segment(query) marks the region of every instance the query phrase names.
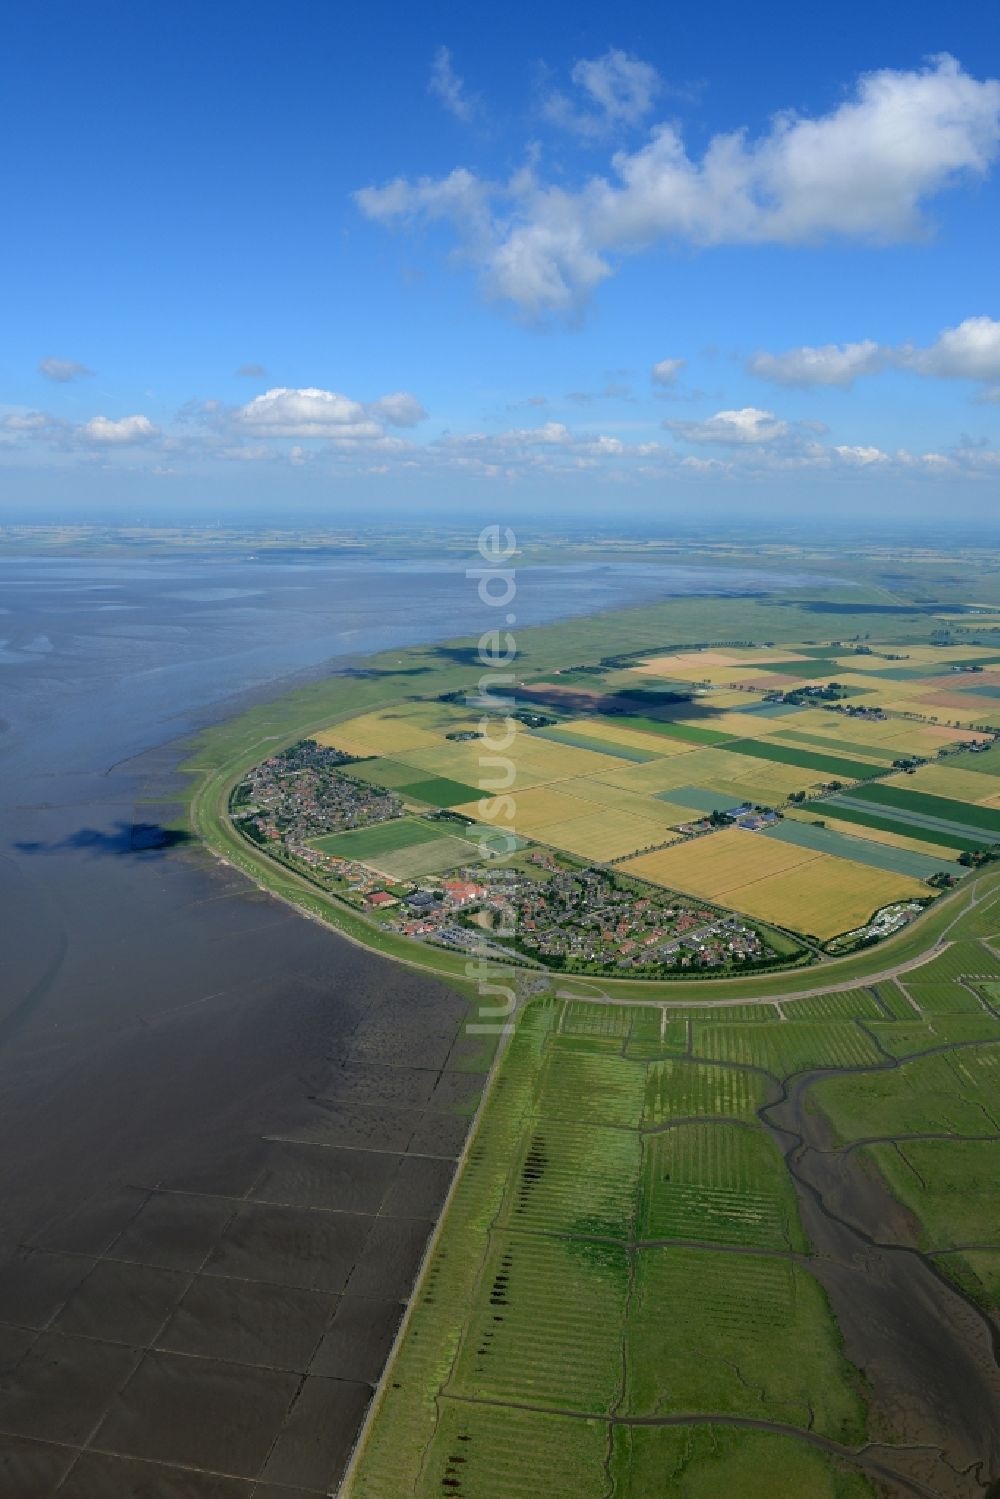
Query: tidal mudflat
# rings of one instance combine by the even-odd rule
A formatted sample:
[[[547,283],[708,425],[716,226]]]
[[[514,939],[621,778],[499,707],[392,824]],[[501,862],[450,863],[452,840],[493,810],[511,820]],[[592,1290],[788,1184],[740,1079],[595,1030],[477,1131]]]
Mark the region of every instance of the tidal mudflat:
[[[0,1113],[4,1142],[0,1204],[0,1490],[23,1499],[154,1494],[160,1499],[263,1499],[325,1491],[335,1481],[379,1372],[477,1098],[486,1059],[461,1038],[466,1005],[454,991],[348,944],[267,897],[181,839],[165,840],[156,831],[178,792],[176,739],[330,659],[478,626],[478,603],[460,568],[192,560],[161,562],[20,558],[0,563],[2,750]],[[677,591],[661,569],[595,571],[592,588],[552,571],[523,592],[526,622]]]

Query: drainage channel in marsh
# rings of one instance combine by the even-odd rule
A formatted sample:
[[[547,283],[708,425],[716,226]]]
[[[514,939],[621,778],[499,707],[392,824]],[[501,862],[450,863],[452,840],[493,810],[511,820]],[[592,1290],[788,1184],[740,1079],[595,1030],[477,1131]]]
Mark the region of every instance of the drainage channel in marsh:
[[[873,1448],[885,1466],[947,1499],[997,1499],[1000,1489],[1000,1336],[990,1317],[946,1280],[918,1246],[915,1221],[878,1178],[865,1170],[859,1151],[833,1149],[822,1114],[805,1106],[809,1091],[815,1081],[871,1069],[849,1068],[809,1072],[785,1081],[780,1100],[763,1106],[759,1115],[781,1148],[798,1196],[803,1225],[814,1250],[811,1269],[826,1290],[843,1336],[846,1354],[863,1373],[869,1386]]]

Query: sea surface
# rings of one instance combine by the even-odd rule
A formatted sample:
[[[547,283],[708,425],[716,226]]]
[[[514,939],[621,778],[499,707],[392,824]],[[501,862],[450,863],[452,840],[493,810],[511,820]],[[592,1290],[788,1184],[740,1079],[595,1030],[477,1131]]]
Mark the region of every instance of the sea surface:
[[[450,989],[378,958],[299,917],[196,849],[135,850],[130,827],[176,789],[180,742],[198,728],[324,669],[381,650],[492,627],[460,562],[191,557],[178,562],[0,557],[0,1368],[0,1492],[24,1499],[114,1499],[140,1493],[167,1499],[292,1499],[333,1489],[384,1359],[482,1086],[484,1062],[462,1035],[464,1005]],[[520,626],[688,593],[761,591],[773,576],[649,565],[522,569],[516,605]]]

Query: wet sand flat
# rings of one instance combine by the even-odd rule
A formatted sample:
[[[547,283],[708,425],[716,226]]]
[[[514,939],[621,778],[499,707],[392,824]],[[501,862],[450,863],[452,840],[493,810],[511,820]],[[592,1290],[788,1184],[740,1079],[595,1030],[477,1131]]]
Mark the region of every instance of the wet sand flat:
[[[205,947],[197,1003],[175,1006],[167,956],[147,985],[135,984],[132,1016],[123,1021],[120,986],[105,1029],[75,1026],[77,995],[54,993],[70,1023],[26,1028],[2,1050],[3,1113],[17,1137],[4,1156],[4,1243],[0,1274],[0,1492],[18,1496],[183,1499],[301,1498],[330,1492],[342,1470],[398,1324],[485,1076],[462,1032],[466,1006],[455,993],[384,963],[238,887],[235,877],[185,853],[157,865],[154,878],[197,920],[216,906],[240,933],[241,965],[259,963],[257,984],[226,984],[227,942]]]

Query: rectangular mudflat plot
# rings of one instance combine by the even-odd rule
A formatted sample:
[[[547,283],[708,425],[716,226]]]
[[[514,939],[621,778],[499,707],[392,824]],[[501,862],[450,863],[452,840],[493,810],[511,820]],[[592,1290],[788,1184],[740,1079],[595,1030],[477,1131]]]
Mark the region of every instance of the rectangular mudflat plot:
[[[247,1478],[257,1477],[268,1456],[273,1438],[301,1384],[298,1374],[241,1366],[210,1358],[195,1358],[163,1352],[149,1352],[121,1393],[114,1396],[106,1417],[96,1434],[93,1446],[130,1456],[182,1464]]]
[[[249,1480],[199,1473],[187,1468],[167,1467],[145,1461],[92,1451],[82,1454],[59,1493],[59,1499],[110,1499],[114,1496],[142,1496],[147,1499],[252,1499],[264,1499],[263,1491]],[[47,1499],[49,1492],[16,1489],[12,1491],[26,1499]],[[279,1499],[299,1499],[286,1490]]]
[[[374,1220],[359,1214],[343,1214],[249,1203],[240,1207],[205,1267],[206,1274],[266,1281],[335,1293],[342,1291],[361,1256]]]
[[[328,1146],[275,1142],[270,1145],[267,1162],[251,1194],[251,1200],[275,1204],[372,1215],[377,1213],[386,1191],[397,1171],[400,1157],[385,1151],[369,1151]]]
[[[338,1298],[332,1294],[253,1281],[225,1280],[216,1276],[200,1276],[196,1278],[156,1342],[158,1348],[168,1351],[302,1373],[306,1371],[334,1315]]]
[[[371,1392],[368,1384],[311,1377],[302,1386],[264,1467],[263,1479],[289,1487],[293,1492],[300,1489],[326,1494],[346,1463],[357,1430],[369,1401]]]
[[[126,1346],[47,1332],[41,1334],[0,1390],[0,1430],[17,1436],[77,1445],[84,1443],[135,1363],[136,1353]]]
[[[228,1199],[177,1193],[154,1193],[107,1252],[111,1258],[174,1269],[192,1271],[197,1270],[218,1240],[234,1212],[235,1203]]]
[[[58,1332],[143,1346],[154,1338],[184,1293],[189,1281],[187,1273],[139,1264],[103,1260],[98,1261],[55,1319],[53,1326]]]
[[[311,1367],[313,1373],[337,1379],[359,1380],[373,1385],[377,1382],[397,1331],[403,1312],[403,1301],[351,1295],[340,1298],[331,1324],[313,1358]]]

